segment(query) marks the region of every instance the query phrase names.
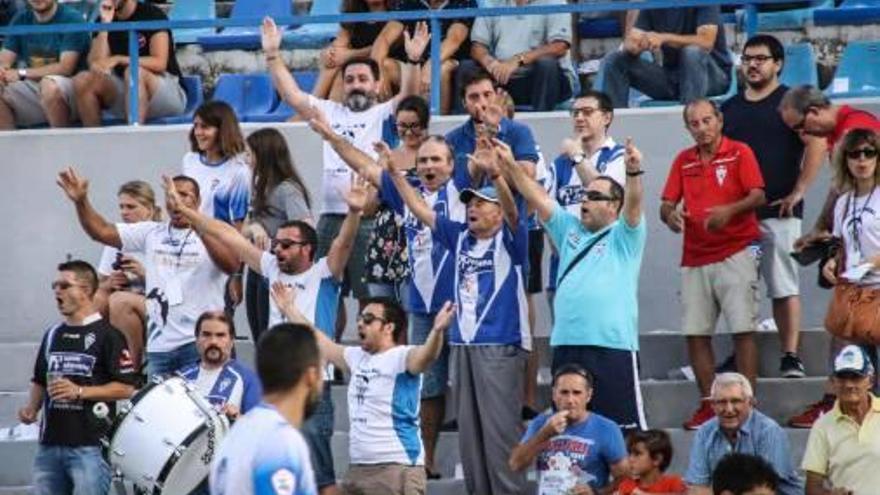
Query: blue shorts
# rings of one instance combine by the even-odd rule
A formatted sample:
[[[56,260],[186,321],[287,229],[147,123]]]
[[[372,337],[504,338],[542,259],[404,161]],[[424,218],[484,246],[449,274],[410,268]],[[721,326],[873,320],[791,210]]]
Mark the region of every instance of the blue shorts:
[[[443,348],[439,357],[422,375],[421,399],[430,399],[446,395],[449,373],[449,347],[448,342],[444,341]],[[420,345],[426,341],[431,330],[436,313],[425,314],[421,313],[411,313],[408,341],[409,345]]]
[[[191,342],[183,345],[171,351],[163,352],[147,352],[147,373],[150,379],[157,376],[164,376],[173,374],[199,361],[199,354],[195,342]]]
[[[331,396],[331,383],[325,382],[321,399],[315,411],[303,424],[301,431],[309,447],[316,483],[319,488],[335,484],[336,480],[331,444],[334,425],[334,407]]]

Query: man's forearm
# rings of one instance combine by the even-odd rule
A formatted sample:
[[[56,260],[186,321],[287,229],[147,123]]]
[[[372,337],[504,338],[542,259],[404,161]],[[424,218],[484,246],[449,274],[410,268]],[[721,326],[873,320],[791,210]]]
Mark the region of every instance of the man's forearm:
[[[436,215],[414,188],[408,183],[404,177],[395,174],[391,174],[392,181],[397,189],[404,202],[416,218],[433,230],[435,225]]]
[[[118,248],[122,248],[121,243],[116,227],[97,212],[92,206],[88,198],[86,198],[75,203],[78,219],[83,229],[90,238],[103,244]]]
[[[453,23],[448,29],[444,39],[441,44],[440,55],[441,62],[451,59],[457,52],[463,43],[467,38],[468,34],[468,30],[467,26],[461,23]]]
[[[530,439],[516,446],[512,452],[509,461],[509,467],[514,471],[518,472],[523,470],[530,466],[536,457],[543,449],[548,439],[544,438],[540,430]]]
[[[119,382],[110,382],[103,385],[95,386],[82,386],[81,399],[92,401],[115,401],[130,398],[134,391],[134,386]]]
[[[756,209],[766,203],[764,191],[760,189],[752,189],[746,197],[729,205],[733,216],[739,215]]]
[[[42,405],[43,399],[45,395],[45,391],[44,387],[34,382],[31,382],[29,390],[28,403],[27,402],[28,407],[36,411],[39,411]]]
[[[487,69],[495,60],[491,55],[487,47],[477,42],[473,42],[471,50],[471,57],[480,64],[483,68]]]
[[[670,215],[676,208],[678,205],[669,201],[662,201],[659,212],[661,221],[665,224],[668,224],[668,220]]]
[[[643,199],[643,182],[640,175],[631,175],[627,172],[624,190],[624,215],[629,226],[634,227],[638,225],[641,219]]]
[[[534,63],[539,59],[546,56],[551,56],[555,58],[559,58],[565,55],[569,48],[569,43],[564,41],[555,41],[539,46],[527,52],[523,53],[523,61],[526,66]]]

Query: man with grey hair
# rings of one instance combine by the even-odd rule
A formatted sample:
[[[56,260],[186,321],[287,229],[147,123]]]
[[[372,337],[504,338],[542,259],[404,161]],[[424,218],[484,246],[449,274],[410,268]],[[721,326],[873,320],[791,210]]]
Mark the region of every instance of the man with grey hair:
[[[780,478],[778,493],[782,495],[803,495],[803,482],[793,463],[787,434],[775,421],[754,408],[756,402],[750,382],[744,375],[737,373],[723,373],[717,375],[711,386],[711,403],[716,417],[703,424],[695,434],[690,454],[689,464],[685,477],[691,495],[711,495],[711,474],[724,456],[732,452],[760,456],[772,466]]]

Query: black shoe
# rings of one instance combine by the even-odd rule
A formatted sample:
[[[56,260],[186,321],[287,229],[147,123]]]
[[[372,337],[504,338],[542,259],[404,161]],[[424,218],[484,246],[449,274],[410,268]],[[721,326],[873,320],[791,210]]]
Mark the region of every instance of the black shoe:
[[[716,373],[737,372],[737,368],[736,363],[735,354],[730,354],[722,363],[716,366],[715,371]]]
[[[804,365],[797,355],[793,353],[785,353],[780,360],[780,372],[783,378],[804,378],[806,375]]]

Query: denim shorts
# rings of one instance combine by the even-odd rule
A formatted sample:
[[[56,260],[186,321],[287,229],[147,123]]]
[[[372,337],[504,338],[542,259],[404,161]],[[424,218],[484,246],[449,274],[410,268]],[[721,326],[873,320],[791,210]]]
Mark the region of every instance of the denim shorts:
[[[109,467],[103,459],[100,447],[94,446],[73,447],[40,445],[34,461],[33,476],[33,492],[37,495],[56,495],[70,493],[75,493],[79,495],[106,495],[110,487],[111,475]]]
[[[168,352],[147,352],[147,373],[150,379],[156,376],[170,375],[199,361],[199,354],[195,342],[191,342]]]
[[[334,425],[334,407],[331,396],[331,384],[325,382],[321,399],[315,411],[303,424],[301,431],[309,447],[316,483],[319,488],[335,484],[336,480],[331,444]]]
[[[427,370],[423,372],[422,378],[421,399],[429,399],[444,396],[446,393],[449,375],[449,344],[444,340],[443,348],[439,357]],[[411,313],[408,341],[409,345],[421,345],[426,341],[431,331],[436,313],[425,314],[419,313]]]

